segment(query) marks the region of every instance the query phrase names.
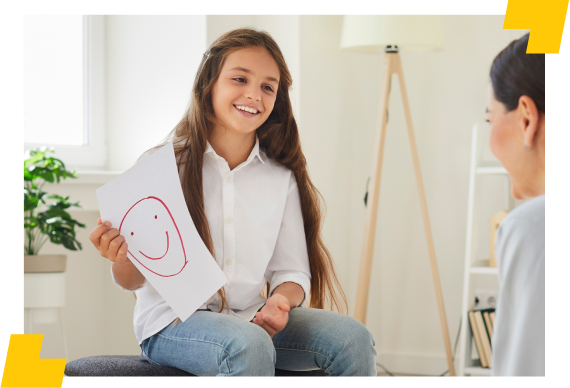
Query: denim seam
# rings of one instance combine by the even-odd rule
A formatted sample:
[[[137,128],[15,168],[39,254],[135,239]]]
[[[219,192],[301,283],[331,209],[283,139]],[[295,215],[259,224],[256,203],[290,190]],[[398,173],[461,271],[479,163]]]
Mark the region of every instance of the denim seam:
[[[327,360],[332,362],[326,355],[319,352],[307,349],[303,349],[287,348],[277,348],[277,347],[274,349],[279,350],[287,350],[302,351],[309,352],[313,353],[318,354],[326,358]]]
[[[159,366],[163,366],[164,365],[160,364],[153,360],[148,356],[146,356],[146,359],[152,364]]]
[[[163,337],[170,340],[177,341],[191,341],[207,343],[212,344],[216,346],[218,346],[223,349],[223,351],[228,355],[226,356],[231,357],[231,355],[226,349],[224,346],[214,342],[210,341],[196,339],[188,338],[175,338],[167,336],[163,334],[159,334],[160,337]],[[231,368],[229,360],[227,360],[227,362],[230,375],[231,373]]]
[[[303,349],[285,348],[277,348],[277,347],[274,349],[279,350],[284,350],[299,351],[313,353],[320,355],[326,358],[328,362],[332,364],[332,362],[329,357],[321,353],[311,350]],[[332,372],[330,365],[327,369]]]
[[[164,366],[162,365],[157,362],[153,360],[147,355],[146,351],[141,347],[141,349],[144,354],[144,358],[145,358],[152,364],[154,364],[158,366]]]

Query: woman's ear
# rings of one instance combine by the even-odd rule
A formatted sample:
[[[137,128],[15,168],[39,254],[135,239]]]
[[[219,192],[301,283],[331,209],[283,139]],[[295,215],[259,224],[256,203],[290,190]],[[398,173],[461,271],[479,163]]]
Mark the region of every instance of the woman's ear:
[[[523,138],[525,150],[532,150],[535,145],[536,138],[539,128],[539,112],[537,107],[533,100],[528,96],[524,95],[519,98],[518,111],[519,109],[519,116],[522,121]]]

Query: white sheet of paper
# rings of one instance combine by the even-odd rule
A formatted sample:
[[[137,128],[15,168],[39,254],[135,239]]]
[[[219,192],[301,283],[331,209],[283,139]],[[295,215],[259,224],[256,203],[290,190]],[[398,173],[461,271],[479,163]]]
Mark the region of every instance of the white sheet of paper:
[[[169,305],[183,322],[227,282],[227,278],[206,247],[199,235],[192,220],[185,202],[176,165],[173,144],[169,142],[122,174],[96,190],[102,222],[110,221],[113,228],[117,228],[128,244],[127,256]]]

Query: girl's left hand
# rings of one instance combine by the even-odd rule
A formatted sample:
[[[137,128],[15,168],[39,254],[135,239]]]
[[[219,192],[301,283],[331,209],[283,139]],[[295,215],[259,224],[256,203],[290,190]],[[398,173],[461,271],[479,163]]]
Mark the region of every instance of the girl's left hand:
[[[257,312],[255,317],[252,322],[263,328],[269,334],[271,338],[277,333],[284,329],[288,321],[288,313],[290,310],[289,300],[284,296],[280,294],[273,294],[267,301],[265,305],[260,312]]]

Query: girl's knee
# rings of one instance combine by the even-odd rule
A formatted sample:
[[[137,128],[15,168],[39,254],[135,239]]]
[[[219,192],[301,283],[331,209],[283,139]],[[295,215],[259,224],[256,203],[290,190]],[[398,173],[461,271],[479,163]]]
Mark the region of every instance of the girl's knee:
[[[245,376],[273,376],[276,359],[276,352],[271,339],[267,333],[259,326],[252,324],[242,328],[238,335],[234,335],[227,345],[223,357],[220,361],[220,372],[226,375]]]
[[[251,325],[245,329],[237,336],[233,339],[230,345],[231,349],[228,349],[231,354],[238,355],[247,359],[248,362],[268,362],[274,365],[276,361],[276,352],[272,340],[265,330],[258,326],[251,323]]]
[[[351,317],[346,317],[346,319],[343,326],[344,326],[343,334],[341,337],[343,340],[345,349],[346,348],[358,349],[362,350],[363,347],[375,347],[375,342],[373,337],[369,330],[359,321]]]

